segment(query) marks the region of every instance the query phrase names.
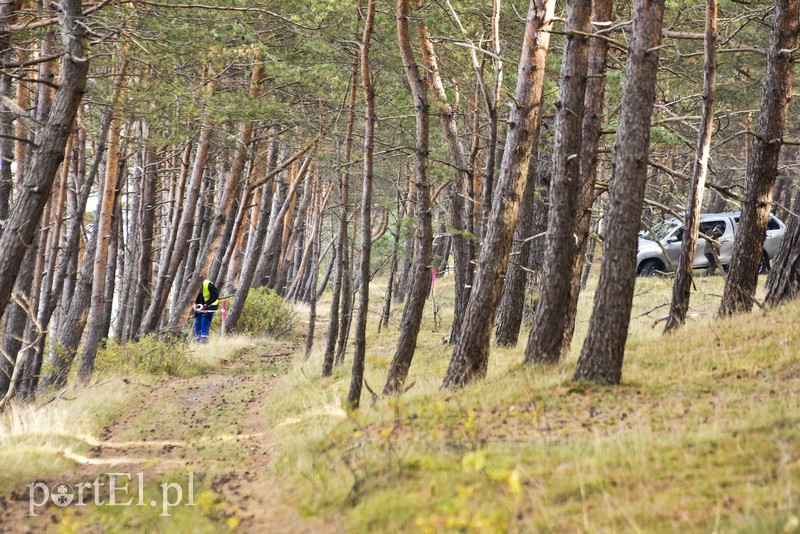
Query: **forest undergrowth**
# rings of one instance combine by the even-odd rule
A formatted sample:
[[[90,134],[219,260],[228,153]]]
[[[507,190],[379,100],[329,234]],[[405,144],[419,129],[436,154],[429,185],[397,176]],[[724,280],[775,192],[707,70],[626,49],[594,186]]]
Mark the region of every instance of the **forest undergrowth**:
[[[790,532],[798,527],[797,483],[800,476],[800,445],[795,431],[800,417],[800,363],[796,360],[798,304],[725,320],[714,319],[724,279],[698,277],[687,327],[672,335],[661,335],[671,279],[638,279],[622,386],[608,387],[571,381],[593,294],[591,282],[580,303],[575,346],[566,361],[551,367],[521,365],[526,328],[516,349],[493,349],[488,378],[457,392],[439,389],[452,349],[446,344],[452,315],[452,279],[441,278],[428,304],[406,392],[398,397],[379,397],[366,390],[359,412],[345,410],[350,358],[327,379],[320,377],[322,337],[306,361],[295,343],[231,336],[164,357],[183,362],[180,367],[154,365],[156,343],[148,340],[125,365],[112,345],[100,360],[94,386],[56,393],[31,406],[7,410],[0,420],[0,491],[6,510],[28,483],[110,468],[86,462],[112,460],[123,454],[139,457],[118,469],[142,468],[168,481],[187,468],[204,473],[199,482],[200,508],[182,508],[169,517],[159,517],[156,509],[93,507],[83,510],[49,508],[50,526],[65,533],[98,523],[107,531],[127,532],[145,527],[205,531],[281,528],[299,531],[393,532],[668,531],[687,529],[703,531]],[[400,309],[394,309],[389,328],[376,331],[382,300],[375,298],[370,313],[365,377],[371,391],[381,392],[396,341]],[[145,442],[162,443],[167,438],[172,447],[152,449]],[[318,328],[325,321],[327,301],[322,300]],[[384,280],[374,282],[374,295],[381,295]],[[19,517],[16,526],[32,525]]]
[[[576,338],[570,357],[555,367],[522,366],[526,329],[516,349],[493,349],[487,379],[456,392],[439,389],[452,350],[446,342],[453,286],[446,278],[437,282],[436,305],[430,299],[405,395],[380,399],[365,392],[361,411],[349,414],[342,405],[349,381],[349,366],[337,368],[332,380],[319,378],[320,353],[295,366],[279,385],[265,415],[275,423],[283,451],[277,465],[296,506],[309,516],[331,515],[340,519],[348,532],[388,532],[673,531],[685,529],[701,531],[790,532],[798,527],[797,485],[800,478],[800,443],[797,439],[800,331],[795,328],[800,306],[794,305],[726,320],[714,319],[724,281],[719,277],[697,277],[688,326],[673,335],[662,335],[672,279],[638,279],[622,386],[610,387],[570,381],[586,327],[593,291],[591,285],[581,298]],[[366,380],[374,391],[381,392],[395,343],[397,324],[378,333],[375,320],[368,331]],[[441,322],[434,324],[434,305]],[[371,317],[378,317],[379,300]]]

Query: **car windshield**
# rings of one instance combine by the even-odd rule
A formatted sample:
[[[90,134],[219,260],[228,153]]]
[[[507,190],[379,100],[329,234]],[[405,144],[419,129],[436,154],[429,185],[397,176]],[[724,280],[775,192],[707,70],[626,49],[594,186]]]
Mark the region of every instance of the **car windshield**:
[[[678,221],[672,220],[666,220],[654,224],[650,229],[646,228],[640,231],[639,236],[640,237],[647,240],[653,241],[653,234],[660,241],[667,237],[673,230],[681,225]]]

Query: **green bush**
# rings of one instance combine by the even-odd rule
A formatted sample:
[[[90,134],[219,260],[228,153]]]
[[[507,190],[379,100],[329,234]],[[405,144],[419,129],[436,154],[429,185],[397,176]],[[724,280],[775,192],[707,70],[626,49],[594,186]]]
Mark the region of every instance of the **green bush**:
[[[278,295],[274,291],[264,288],[251,288],[248,294],[236,328],[236,332],[262,336],[264,335],[278,339],[285,339],[294,337],[295,331],[296,312]]]
[[[120,344],[110,339],[104,347],[99,349],[95,364],[95,371],[101,374],[122,373],[174,376],[195,374],[200,371],[198,362],[191,357],[188,344],[184,342],[164,341],[155,336],[146,336],[135,342]]]

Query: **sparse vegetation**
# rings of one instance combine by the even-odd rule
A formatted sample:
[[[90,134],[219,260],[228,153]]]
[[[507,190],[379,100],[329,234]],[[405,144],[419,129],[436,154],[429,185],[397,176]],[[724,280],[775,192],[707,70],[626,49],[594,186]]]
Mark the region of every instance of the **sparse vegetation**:
[[[668,311],[660,305],[669,301],[670,280],[639,279],[623,386],[609,387],[569,382],[580,346],[573,347],[571,358],[554,367],[521,366],[523,348],[493,350],[489,379],[444,397],[438,389],[450,351],[427,313],[410,381],[415,385],[403,396],[365,403],[357,413],[343,411],[347,369],[337,368],[332,382],[316,377],[317,361],[297,365],[285,379],[266,413],[276,423],[285,447],[278,465],[288,479],[295,504],[310,515],[341,514],[348,532],[405,531],[675,531],[688,524],[704,531],[771,531],[766,525],[791,526],[798,511],[793,487],[800,473],[795,425],[798,421],[800,375],[794,349],[800,337],[793,325],[800,314],[800,305],[723,321],[712,320],[723,278],[701,279],[692,310],[694,325],[666,338],[653,322]],[[386,374],[394,331],[377,334],[371,328],[366,377],[370,385]],[[589,294],[582,297],[579,339],[584,335]],[[439,298],[447,301],[447,286],[441,284]]]

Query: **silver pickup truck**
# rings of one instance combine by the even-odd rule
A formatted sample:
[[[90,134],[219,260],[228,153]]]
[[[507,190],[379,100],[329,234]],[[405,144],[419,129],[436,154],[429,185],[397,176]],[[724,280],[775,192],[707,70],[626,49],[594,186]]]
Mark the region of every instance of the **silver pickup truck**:
[[[679,261],[681,245],[684,229],[683,223],[676,218],[662,221],[639,233],[637,260],[637,274],[644,276],[652,276],[660,272],[672,271]],[[720,246],[719,251],[720,263],[725,267],[730,263],[734,237],[737,231],[741,212],[726,212],[702,215],[699,229],[701,234],[707,234],[718,224],[722,224],[725,229],[719,240]],[[770,262],[776,255],[785,231],[785,224],[774,216],[770,215],[763,247],[762,272],[769,270]],[[704,255],[706,239],[701,236],[697,243],[694,268],[708,268],[708,262]]]

